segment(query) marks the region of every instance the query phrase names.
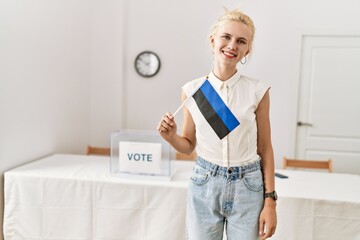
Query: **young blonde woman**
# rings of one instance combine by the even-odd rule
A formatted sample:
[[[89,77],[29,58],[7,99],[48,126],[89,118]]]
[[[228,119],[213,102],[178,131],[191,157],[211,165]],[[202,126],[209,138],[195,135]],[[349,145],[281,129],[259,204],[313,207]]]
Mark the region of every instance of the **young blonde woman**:
[[[236,67],[240,61],[243,65],[252,49],[255,30],[254,24],[250,18],[239,10],[232,10],[225,13],[213,27],[210,37],[210,42],[214,57],[214,65],[212,70],[208,75],[189,82],[183,86],[182,98],[184,102],[194,92],[206,78],[239,123],[234,129],[221,136],[213,129],[219,128],[219,124],[209,124],[215,117],[211,114],[212,110],[199,105],[195,97],[188,100],[184,111],[184,121],[181,135],[177,134],[177,126],[172,113],[166,113],[162,118],[157,129],[162,137],[172,145],[177,151],[188,154],[196,150],[197,158],[189,186],[187,204],[187,240],[221,240],[225,229],[228,240],[239,240],[266,239],[274,234],[277,222],[276,213],[276,196],[274,180],[274,163],[269,116],[269,88],[257,80],[242,75]],[[211,115],[209,121],[204,115]]]

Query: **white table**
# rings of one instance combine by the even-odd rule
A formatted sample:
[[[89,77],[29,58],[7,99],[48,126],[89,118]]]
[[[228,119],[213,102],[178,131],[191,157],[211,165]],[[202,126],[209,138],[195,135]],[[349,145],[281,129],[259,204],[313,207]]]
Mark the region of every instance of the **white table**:
[[[185,223],[186,193],[189,179],[194,162],[174,161],[173,165],[176,170],[171,182],[166,182],[124,179],[112,176],[109,172],[109,159],[104,157],[73,155],[61,155],[57,154],[25,165],[5,173],[4,240],[30,239],[35,240],[135,240],[185,240]],[[340,239],[360,239],[360,175],[355,175],[302,172],[279,170],[278,172],[288,175],[288,179],[275,179],[279,196],[278,205],[278,230],[272,239],[281,240],[299,239],[303,240]]]
[[[360,240],[360,175],[341,174],[322,172],[312,172],[281,170],[275,171],[289,176],[288,180],[276,178],[276,186],[279,197],[277,210],[278,218],[278,228],[275,235],[272,239],[287,240],[295,239],[304,240]]]
[[[176,162],[176,174],[171,182],[167,182],[121,179],[109,174],[109,158],[103,157],[75,155],[54,155],[12,170],[5,173],[4,235],[6,240],[29,239],[40,239],[44,240],[59,239],[99,239],[116,240],[185,239],[185,214],[188,171],[183,176],[182,162]]]

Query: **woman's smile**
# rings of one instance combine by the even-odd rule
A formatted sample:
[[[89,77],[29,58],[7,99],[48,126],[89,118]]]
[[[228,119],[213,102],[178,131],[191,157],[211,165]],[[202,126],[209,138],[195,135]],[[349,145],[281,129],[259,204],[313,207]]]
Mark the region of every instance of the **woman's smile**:
[[[237,54],[231,51],[228,51],[222,50],[222,52],[225,58],[232,59],[236,59],[237,55]]]

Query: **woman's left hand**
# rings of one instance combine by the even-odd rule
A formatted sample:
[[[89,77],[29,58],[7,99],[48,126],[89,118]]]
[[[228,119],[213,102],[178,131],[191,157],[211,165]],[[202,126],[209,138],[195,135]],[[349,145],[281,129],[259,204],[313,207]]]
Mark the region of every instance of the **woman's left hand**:
[[[274,200],[270,199],[265,199],[265,201],[273,201],[270,203],[265,202],[265,204],[261,212],[259,220],[259,231],[260,239],[263,240],[268,238],[272,236],[275,232],[277,223],[276,208],[276,203]]]

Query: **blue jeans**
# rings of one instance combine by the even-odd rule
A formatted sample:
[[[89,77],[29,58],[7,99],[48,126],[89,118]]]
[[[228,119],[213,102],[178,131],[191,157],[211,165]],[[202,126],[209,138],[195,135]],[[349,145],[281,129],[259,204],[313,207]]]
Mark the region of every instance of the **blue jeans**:
[[[192,173],[191,180],[188,191],[186,227],[188,240],[221,240],[223,236],[224,225],[228,240],[251,240],[259,238],[258,229],[259,216],[263,206],[263,178],[260,164],[260,160],[245,166],[228,168],[218,166],[198,157],[197,161]]]

